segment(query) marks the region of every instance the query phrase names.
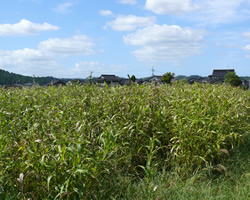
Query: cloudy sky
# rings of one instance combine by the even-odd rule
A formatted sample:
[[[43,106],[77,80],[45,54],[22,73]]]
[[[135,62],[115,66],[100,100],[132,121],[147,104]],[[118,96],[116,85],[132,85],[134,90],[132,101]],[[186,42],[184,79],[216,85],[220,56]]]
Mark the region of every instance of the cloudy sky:
[[[250,76],[250,0],[67,0],[7,0],[1,1],[0,10],[0,68],[8,71],[25,75],[46,76],[52,76],[60,78],[86,78],[92,71],[94,77],[104,74],[115,74],[119,76],[126,77],[133,74],[137,77],[151,76],[153,66],[156,75],[161,75],[167,72],[173,72],[177,75],[198,75],[207,76],[212,74],[213,69],[235,69],[237,74],[241,76]]]

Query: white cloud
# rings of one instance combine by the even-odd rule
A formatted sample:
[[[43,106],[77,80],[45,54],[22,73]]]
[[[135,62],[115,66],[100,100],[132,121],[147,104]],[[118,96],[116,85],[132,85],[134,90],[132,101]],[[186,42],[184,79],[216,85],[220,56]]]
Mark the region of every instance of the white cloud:
[[[241,6],[243,6],[246,1],[247,0],[218,0],[214,1],[206,0],[202,0],[200,4],[201,10],[191,17],[191,19],[200,21],[205,23],[206,24],[212,24],[229,23],[237,21],[245,18],[247,14],[243,14],[243,12],[241,12]]]
[[[165,25],[156,25],[139,30],[135,33],[126,35],[123,39],[125,44],[136,46],[141,46],[143,47],[133,52],[137,59],[144,61],[169,61],[175,63],[177,63],[183,59],[197,54],[201,53],[201,50],[203,42],[203,32],[201,31],[189,28],[184,28],[175,25],[171,26]]]
[[[84,74],[92,72],[90,71],[94,72],[98,72],[103,71],[105,67],[102,63],[94,61],[91,62],[84,61],[76,63],[74,68],[70,71],[74,74]]]
[[[70,38],[61,39],[57,38],[44,41],[39,44],[37,49],[27,49],[29,48],[14,50],[12,51],[0,50],[0,68],[22,74],[29,75],[35,74],[41,76],[49,76],[47,75],[58,76],[73,75],[77,75],[77,71],[80,71],[80,66],[84,66],[82,62],[78,67],[76,64],[75,68],[69,69],[64,69],[63,65],[59,63],[64,61],[64,57],[67,56],[88,55],[94,53],[94,51],[92,48],[94,44],[91,39],[84,35],[77,35]],[[89,66],[94,66],[94,63],[90,63]]]
[[[250,51],[250,44],[249,44],[245,46],[244,49],[245,50],[246,50]]]
[[[245,38],[250,38],[250,32],[244,32],[243,35]]]
[[[25,19],[22,19],[19,23],[15,24],[0,24],[0,36],[4,36],[23,35],[30,35],[35,34],[39,32],[44,31],[58,30],[59,28],[59,27],[46,23],[41,24],[33,23]]]
[[[70,9],[74,4],[71,2],[67,2],[65,3],[64,3],[57,5],[56,9],[55,10],[55,11],[60,13],[63,14],[67,13],[71,10]]]
[[[131,31],[136,29],[139,28],[150,26],[154,24],[156,20],[156,18],[154,17],[139,17],[134,15],[130,15],[126,16],[120,15],[122,16],[118,16],[114,21],[108,22],[104,28],[106,28],[110,26],[113,30],[120,31]]]
[[[53,75],[56,71],[60,69],[59,65],[54,58],[49,55],[44,54],[38,50],[30,49],[27,48],[19,50],[9,51],[0,50],[0,67],[4,69],[9,71],[13,71],[16,73],[27,75],[39,74],[40,75]]]
[[[137,4],[137,0],[119,0],[119,3],[124,4],[128,4],[133,5]]]
[[[102,10],[98,13],[102,16],[108,16],[113,15],[112,11],[108,10]]]
[[[244,45],[243,50],[250,51],[250,44],[249,44],[245,46]],[[244,32],[243,35],[244,37],[249,38],[250,38],[250,32]],[[246,58],[249,59],[250,59],[250,55],[246,55]]]
[[[6,51],[0,50],[0,68],[4,69],[8,71],[13,72],[24,75],[29,75],[29,76],[33,75],[40,76],[52,76],[60,78],[62,77],[67,78],[84,78],[88,76],[91,71],[96,72],[104,71],[105,67],[104,65],[100,63],[95,61],[89,62],[84,61],[76,63],[73,67],[67,67],[60,64],[58,60],[53,56],[49,54],[46,54],[46,52],[42,52],[38,50],[25,48],[25,49],[16,50],[12,51]]]
[[[83,61],[75,63],[74,67],[68,69],[61,73],[59,74],[64,74],[64,77],[76,77],[74,78],[84,77],[88,77],[92,71],[93,74],[92,75],[93,77],[97,77],[101,75],[102,74],[114,74],[119,75],[119,73],[126,71],[128,71],[129,67],[124,65],[109,65],[107,66],[97,61]]]
[[[189,12],[195,10],[199,8],[199,6],[191,2],[193,1],[189,0],[146,0],[146,3],[145,8],[154,12],[158,14],[180,14],[184,12]]]
[[[242,35],[246,38],[250,38],[250,32],[244,32]],[[243,50],[250,51],[250,44],[249,44],[245,46],[244,45]],[[250,59],[250,55],[246,55],[246,58],[249,59]]]
[[[45,52],[56,55],[68,56],[75,55],[87,55],[95,53],[93,52],[95,51],[91,48],[95,45],[94,44],[91,39],[84,35],[77,35],[70,38],[61,39],[59,38],[55,38],[49,39],[40,43],[39,46],[39,50],[43,52]]]
[[[1,54],[0,60],[2,65],[5,64],[9,65],[12,64],[16,64],[28,61],[34,61],[38,62],[44,60],[44,55],[38,50],[30,49],[26,48],[22,50],[6,51],[0,50],[0,56]]]
[[[145,8],[154,12],[158,14],[179,15],[182,19],[192,21],[200,22],[200,24],[205,25],[211,24],[213,25],[225,23],[229,23],[236,22],[249,19],[250,17],[250,12],[248,8],[250,4],[248,0],[146,0]]]

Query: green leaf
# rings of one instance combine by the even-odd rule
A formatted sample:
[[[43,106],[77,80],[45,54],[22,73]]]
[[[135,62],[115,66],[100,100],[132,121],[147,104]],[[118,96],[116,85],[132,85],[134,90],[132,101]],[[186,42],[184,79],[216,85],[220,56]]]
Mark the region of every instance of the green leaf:
[[[53,176],[54,175],[52,175],[48,177],[47,182],[48,191],[50,191],[50,182]]]
[[[104,82],[106,89],[109,89],[109,87],[107,83],[105,82]]]

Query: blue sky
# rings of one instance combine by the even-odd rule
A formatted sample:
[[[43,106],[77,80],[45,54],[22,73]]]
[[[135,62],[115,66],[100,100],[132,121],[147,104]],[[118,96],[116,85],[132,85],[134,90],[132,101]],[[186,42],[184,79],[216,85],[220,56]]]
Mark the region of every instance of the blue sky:
[[[156,75],[161,75],[167,72],[173,72],[177,75],[195,75],[207,76],[212,74],[213,69],[235,69],[237,74],[241,76],[250,76],[250,0],[70,0],[66,1],[58,0],[10,0],[1,2],[0,11],[0,68],[8,71],[25,75],[46,76],[52,76],[60,78],[87,78],[92,71],[94,78],[103,74],[113,74],[124,77],[128,74],[138,77],[146,77],[151,75],[153,66]]]

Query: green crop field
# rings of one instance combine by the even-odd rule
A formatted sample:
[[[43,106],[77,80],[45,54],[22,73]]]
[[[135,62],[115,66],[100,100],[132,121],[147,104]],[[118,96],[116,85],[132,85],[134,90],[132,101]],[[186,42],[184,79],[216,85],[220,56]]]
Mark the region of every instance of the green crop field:
[[[6,89],[0,88],[0,199],[174,199],[214,199],[240,199],[249,197],[249,157],[245,145],[249,140],[250,118],[249,93],[237,88],[225,85],[198,85],[175,84],[171,85],[135,85],[119,87],[74,86],[22,89]],[[243,180],[244,185],[233,182],[234,164],[238,166],[237,176],[238,180]],[[234,190],[228,189],[233,184]],[[219,185],[220,180],[224,185]]]

